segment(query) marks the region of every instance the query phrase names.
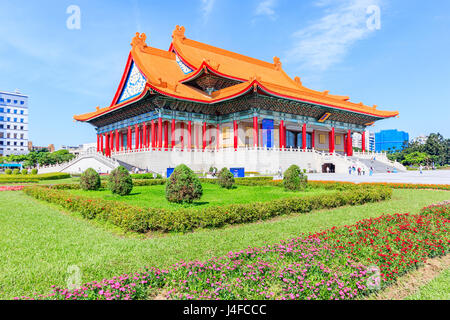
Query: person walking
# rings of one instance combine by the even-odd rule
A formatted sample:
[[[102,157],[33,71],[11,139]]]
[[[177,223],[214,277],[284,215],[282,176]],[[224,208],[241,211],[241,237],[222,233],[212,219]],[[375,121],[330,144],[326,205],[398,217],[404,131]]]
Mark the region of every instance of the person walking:
[[[372,176],[373,174],[373,168],[371,165],[369,172],[369,176]]]
[[[362,168],[358,167],[357,172],[358,172],[358,176],[361,176],[361,169]]]
[[[423,174],[423,168],[421,164],[420,164],[419,168],[420,174]]]
[[[352,167],[350,165],[348,169],[349,169],[349,175],[351,175],[352,171]]]

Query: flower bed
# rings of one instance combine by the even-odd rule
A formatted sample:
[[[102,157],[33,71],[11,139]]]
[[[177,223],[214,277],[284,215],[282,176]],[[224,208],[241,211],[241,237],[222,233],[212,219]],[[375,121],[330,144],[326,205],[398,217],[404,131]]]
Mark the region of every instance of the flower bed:
[[[421,214],[425,215],[429,214],[440,215],[448,219],[450,219],[450,201],[445,201],[440,203],[439,203],[426,207],[421,210]]]
[[[260,248],[249,248],[205,261],[180,262],[164,270],[153,268],[146,268],[140,273],[125,275],[86,284],[80,288],[72,291],[55,287],[50,295],[33,297],[39,299],[67,299],[72,300],[95,299],[107,300],[130,299],[149,299],[151,291],[155,295],[163,292],[168,299],[351,299],[362,298],[390,285],[399,277],[407,272],[415,269],[429,258],[446,255],[450,250],[449,227],[450,219],[431,213],[424,215],[396,214],[362,220],[353,225],[333,228]]]
[[[20,185],[15,185],[13,186],[0,186],[0,191],[19,191],[23,190],[24,186],[22,185],[18,186]]]
[[[206,207],[199,210],[191,208],[185,208],[173,210],[158,208],[145,208],[133,206],[123,202],[99,199],[91,199],[85,196],[77,196],[62,189],[69,188],[78,188],[74,185],[55,185],[51,187],[45,186],[33,186],[24,188],[25,193],[38,199],[58,204],[71,211],[78,212],[85,218],[106,220],[126,230],[143,233],[150,231],[175,232],[187,232],[199,228],[215,228],[233,224],[247,223],[271,218],[277,216],[298,213],[306,213],[316,209],[333,208],[348,205],[356,205],[390,199],[393,190],[385,187],[372,187],[358,186],[350,190],[322,195],[316,195],[278,199],[268,202],[258,202],[210,207]],[[146,180],[151,182],[157,180]]]

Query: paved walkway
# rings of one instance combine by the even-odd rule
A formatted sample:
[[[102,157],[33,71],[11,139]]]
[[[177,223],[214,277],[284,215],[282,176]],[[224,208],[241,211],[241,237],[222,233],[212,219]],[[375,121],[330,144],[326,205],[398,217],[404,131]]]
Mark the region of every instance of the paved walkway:
[[[357,173],[351,175],[347,174],[325,174],[321,173],[315,174],[307,174],[309,180],[331,181],[335,181],[364,182],[378,182],[401,183],[428,184],[450,184],[450,170],[436,170],[434,171],[423,171],[422,175],[417,171],[412,171],[397,173],[374,173],[372,177],[367,174],[363,176],[358,176]]]

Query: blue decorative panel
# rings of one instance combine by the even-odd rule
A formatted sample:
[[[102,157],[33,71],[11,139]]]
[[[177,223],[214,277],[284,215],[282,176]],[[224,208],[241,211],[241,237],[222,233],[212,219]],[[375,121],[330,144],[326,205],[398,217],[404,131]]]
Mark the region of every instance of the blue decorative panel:
[[[274,145],[274,141],[273,137],[274,131],[274,121],[271,119],[263,119],[262,122],[262,127],[263,133],[262,131],[263,142],[263,146],[268,148],[272,148]]]
[[[128,75],[127,81],[124,87],[119,100],[118,103],[120,103],[137,96],[143,92],[146,84],[146,80],[137,67],[134,62],[133,62]]]
[[[179,57],[180,56],[176,55],[176,61],[180,68],[183,72],[184,74],[188,74],[192,72],[194,71],[185,64],[183,62]]]
[[[245,169],[243,168],[230,168],[230,172],[233,174],[235,178],[244,178],[245,176]]]

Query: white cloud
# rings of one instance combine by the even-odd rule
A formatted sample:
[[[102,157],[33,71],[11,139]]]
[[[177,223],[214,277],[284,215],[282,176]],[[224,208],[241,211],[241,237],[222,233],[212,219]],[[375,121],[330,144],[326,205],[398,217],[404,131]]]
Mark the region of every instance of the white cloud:
[[[214,7],[215,1],[217,0],[201,0],[201,9],[204,21],[205,22],[207,21]]]
[[[276,17],[275,7],[277,3],[277,0],[264,0],[260,2],[256,8],[255,13],[256,16],[266,16],[273,20],[275,20],[277,16]]]
[[[311,23],[306,27],[297,31],[293,34],[294,40],[292,47],[286,54],[285,62],[290,63],[297,64],[300,69],[312,69],[322,71],[339,62],[343,59],[354,44],[370,35],[373,31],[368,28],[366,22],[369,16],[366,13],[367,8],[372,5],[380,5],[381,0],[343,0],[338,2],[327,0],[318,0],[315,4],[324,10],[324,16],[317,20]]]

